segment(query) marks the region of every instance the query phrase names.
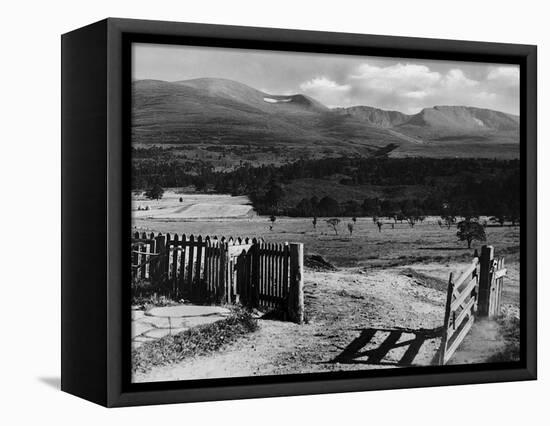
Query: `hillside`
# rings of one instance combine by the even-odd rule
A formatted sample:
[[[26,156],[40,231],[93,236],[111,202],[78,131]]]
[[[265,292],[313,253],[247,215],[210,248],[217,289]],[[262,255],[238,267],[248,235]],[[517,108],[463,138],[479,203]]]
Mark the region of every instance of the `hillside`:
[[[436,106],[432,108],[426,108],[417,114],[410,117],[399,125],[405,125],[423,127],[429,127],[435,129],[451,129],[465,131],[518,131],[519,117],[496,111],[485,109],[471,107],[457,106]]]
[[[135,146],[152,145],[224,145],[251,145],[265,149],[275,147],[291,150],[300,149],[304,155],[322,152],[326,155],[370,155],[389,144],[396,145],[391,156],[424,156],[441,157],[458,155],[513,158],[519,156],[519,118],[502,112],[463,106],[437,106],[424,109],[417,114],[409,115],[396,111],[387,111],[367,106],[329,109],[316,100],[302,94],[283,95],[269,94],[232,80],[208,78],[173,82],[150,80],[140,80],[133,83],[132,135]],[[464,149],[471,144],[475,149]]]
[[[347,108],[335,108],[334,112],[345,115],[349,117],[352,117],[375,127],[390,128],[404,123],[412,117],[397,111],[389,111],[367,106],[354,106]]]

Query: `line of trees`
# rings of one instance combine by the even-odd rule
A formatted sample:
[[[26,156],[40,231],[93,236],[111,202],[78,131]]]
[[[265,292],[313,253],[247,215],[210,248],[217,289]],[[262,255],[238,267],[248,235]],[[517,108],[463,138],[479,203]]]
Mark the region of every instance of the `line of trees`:
[[[255,167],[245,164],[230,171],[217,171],[212,165],[202,161],[193,162],[139,157],[132,159],[132,184],[134,189],[146,189],[158,185],[162,187],[179,187],[193,185],[197,191],[248,195],[259,214],[287,215],[303,217],[352,216],[384,216],[418,220],[426,215],[459,216],[491,215],[496,222],[515,221],[519,220],[520,204],[520,160],[410,158],[404,159],[382,158],[350,158],[346,157],[311,160],[302,160],[280,166],[266,165]],[[339,176],[338,184],[355,188],[367,185],[376,187],[386,196],[344,200],[329,196],[304,198],[296,203],[293,193],[293,181],[306,178],[325,179],[330,177],[332,183],[335,176]],[[405,198],[393,195],[393,189],[422,188],[423,196]]]

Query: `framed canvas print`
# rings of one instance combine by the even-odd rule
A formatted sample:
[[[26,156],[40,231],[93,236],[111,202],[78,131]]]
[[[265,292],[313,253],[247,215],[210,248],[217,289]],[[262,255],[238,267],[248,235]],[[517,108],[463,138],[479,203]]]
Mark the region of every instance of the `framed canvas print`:
[[[536,46],[115,19],[107,19],[62,36],[62,390],[107,406],[117,406],[536,379]]]

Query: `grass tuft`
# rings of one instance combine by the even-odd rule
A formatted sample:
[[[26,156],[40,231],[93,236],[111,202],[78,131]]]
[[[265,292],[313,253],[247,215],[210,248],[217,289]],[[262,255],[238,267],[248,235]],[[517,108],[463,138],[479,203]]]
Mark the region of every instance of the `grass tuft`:
[[[502,316],[497,319],[500,327],[500,331],[506,340],[506,346],[499,352],[491,356],[488,360],[488,362],[514,362],[520,360],[520,319],[514,316]]]

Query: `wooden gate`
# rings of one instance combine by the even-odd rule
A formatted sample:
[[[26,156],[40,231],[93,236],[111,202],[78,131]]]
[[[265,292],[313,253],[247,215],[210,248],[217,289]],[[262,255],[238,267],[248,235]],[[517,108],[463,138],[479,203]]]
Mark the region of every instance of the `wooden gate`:
[[[479,316],[493,318],[499,315],[500,311],[502,289],[504,278],[507,272],[504,266],[504,258],[494,258],[494,248],[490,246],[483,246],[480,259],[481,264],[480,271],[481,279],[479,293]]]
[[[504,258],[499,258],[494,260],[492,271],[491,269],[490,282],[488,312],[487,311],[488,317],[493,318],[500,314],[500,310],[502,294],[502,290],[504,281],[507,271],[504,265]]]
[[[504,266],[504,258],[494,258],[494,250],[492,246],[482,246],[481,257],[475,256],[470,266],[463,271],[459,278],[455,281],[450,273],[442,337],[439,353],[439,363],[442,365],[447,363],[473,326],[476,317],[484,317],[493,318],[499,315],[504,278],[507,272]]]
[[[256,247],[255,254],[257,265],[257,290],[257,303],[258,307],[269,309],[280,309],[284,307],[287,301],[289,291],[290,273],[290,249],[288,243],[282,244],[271,244],[261,243]]]
[[[440,365],[446,364],[470,330],[474,322],[477,297],[478,275],[478,267],[479,261],[476,256],[471,264],[460,276],[455,282],[453,279],[453,273],[450,274],[446,305],[442,339],[440,350]]]
[[[252,241],[244,241],[228,242],[227,247],[227,278],[226,303],[236,302],[263,309],[271,310],[284,308],[288,298],[290,271],[290,251],[288,243],[280,244],[271,244],[253,239]]]

